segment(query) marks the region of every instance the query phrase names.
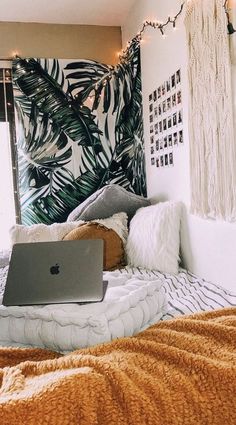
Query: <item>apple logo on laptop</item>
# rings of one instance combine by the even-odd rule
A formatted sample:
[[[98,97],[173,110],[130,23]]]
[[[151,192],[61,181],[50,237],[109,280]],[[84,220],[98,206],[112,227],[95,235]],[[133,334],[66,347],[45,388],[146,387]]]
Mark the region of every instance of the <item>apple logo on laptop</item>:
[[[53,265],[55,266],[51,266],[50,271],[50,272],[52,275],[56,275],[60,273],[59,267],[61,267],[57,264]]]

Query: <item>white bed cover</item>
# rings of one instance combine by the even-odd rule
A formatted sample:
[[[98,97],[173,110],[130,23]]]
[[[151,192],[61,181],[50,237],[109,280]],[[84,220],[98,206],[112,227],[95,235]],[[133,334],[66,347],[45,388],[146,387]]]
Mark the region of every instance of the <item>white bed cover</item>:
[[[60,307],[60,343],[57,337],[59,330],[57,323],[54,319],[56,314],[50,306],[47,309],[52,319],[37,322],[38,318],[22,321],[22,315],[18,315],[23,307],[16,307],[19,311],[11,316],[2,309],[2,314],[5,319],[4,331],[1,331],[3,322],[0,316],[0,345],[17,346],[44,346],[59,350],[59,347],[63,347],[65,352],[80,347],[94,344],[122,336],[132,335],[160,320],[167,320],[183,314],[190,314],[200,311],[207,311],[227,307],[236,306],[236,294],[217,285],[206,281],[181,268],[177,276],[126,266],[128,267],[104,276],[110,281],[107,296],[108,305],[92,305],[93,315],[89,316],[88,312],[83,316],[84,324],[74,326],[69,323],[69,306],[64,305]],[[0,295],[3,290],[7,274],[8,254],[0,257]],[[79,321],[83,312],[87,311],[88,306],[79,306],[80,314],[71,312]],[[76,337],[78,331],[80,340],[78,345]],[[33,334],[40,335],[42,331],[43,336],[41,339]],[[39,309],[42,316],[45,307]],[[31,336],[31,343],[28,337],[29,332]],[[28,341],[22,344],[21,340]],[[44,324],[41,332],[41,324]],[[4,332],[4,340],[1,336]],[[96,316],[95,321],[91,318]],[[29,315],[34,313],[30,311]]]
[[[67,352],[75,349],[82,348],[109,341],[118,337],[131,336],[146,328],[160,319],[167,310],[166,296],[160,279],[140,276],[135,277],[130,273],[122,275],[118,272],[106,272],[103,279],[108,281],[107,293],[103,302],[85,305],[73,304],[64,304],[33,306],[7,307],[0,305],[0,345],[35,346],[47,348],[63,352]],[[7,273],[7,267],[0,268],[0,287],[4,287]]]

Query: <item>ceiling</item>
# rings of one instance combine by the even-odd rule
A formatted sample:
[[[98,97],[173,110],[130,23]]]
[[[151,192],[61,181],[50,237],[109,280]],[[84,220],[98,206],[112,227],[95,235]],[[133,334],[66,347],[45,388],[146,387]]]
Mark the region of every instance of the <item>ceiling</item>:
[[[0,21],[27,22],[53,23],[70,24],[104,25],[113,26],[119,26],[123,24],[132,5],[134,4],[135,0],[19,0],[1,0],[0,15]]]

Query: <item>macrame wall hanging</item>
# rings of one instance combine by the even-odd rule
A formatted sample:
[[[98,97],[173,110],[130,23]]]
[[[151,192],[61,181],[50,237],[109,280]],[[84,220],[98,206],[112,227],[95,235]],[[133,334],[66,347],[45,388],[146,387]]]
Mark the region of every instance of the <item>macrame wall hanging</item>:
[[[226,16],[222,4],[222,0],[190,0],[187,4],[187,9],[185,22],[187,31],[187,38],[189,54],[190,113],[190,159],[191,181],[191,211],[199,216],[230,221],[236,221],[236,147],[233,124],[233,110],[231,76],[231,70],[228,35],[226,29]]]

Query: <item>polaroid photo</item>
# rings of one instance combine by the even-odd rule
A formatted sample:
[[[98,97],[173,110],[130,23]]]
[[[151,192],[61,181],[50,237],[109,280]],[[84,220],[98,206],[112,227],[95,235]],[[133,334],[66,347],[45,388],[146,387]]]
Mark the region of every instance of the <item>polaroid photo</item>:
[[[168,112],[171,108],[171,97],[167,98],[167,102],[166,100],[167,106],[167,110]]]
[[[162,96],[165,96],[166,92],[166,89],[165,84],[166,83],[162,84],[161,93],[162,91]]]
[[[162,133],[162,121],[160,121],[159,124],[159,132]]]
[[[164,161],[165,166],[168,166],[168,154],[169,153],[165,154],[164,158],[165,156]]]
[[[163,113],[165,113],[167,109],[166,108],[166,101],[163,101],[162,105],[162,109]]]
[[[174,113],[173,116],[173,126],[176,126],[177,124],[177,113]]]
[[[178,112],[178,125],[181,125],[183,122],[183,111],[181,110],[179,111]]]
[[[150,123],[154,122],[153,121],[153,115],[150,115],[149,118]]]
[[[165,136],[164,139],[164,148],[165,150],[168,146],[168,143],[167,136]]]
[[[158,117],[158,109],[156,106],[154,109],[154,116],[155,118]]]
[[[150,128],[150,133],[151,135],[154,131],[153,125],[151,125]]]
[[[163,121],[163,131],[166,131],[167,129],[167,121],[165,118]]]
[[[151,165],[155,165],[155,158],[153,156],[151,159]]]
[[[158,99],[161,97],[162,91],[161,87],[162,86],[158,87]]]
[[[173,142],[174,146],[177,146],[178,144],[178,134],[176,131],[173,135]]]
[[[164,139],[160,140],[159,145],[159,150],[163,150],[163,140]]]
[[[174,165],[173,158],[173,152],[169,152],[169,165],[172,166]]]
[[[164,165],[164,157],[162,154],[160,157],[160,166],[163,167]]]
[[[150,139],[150,143],[153,144],[154,142],[154,136],[151,136]]]
[[[166,82],[166,90],[168,93],[171,89],[171,82],[169,78]]]
[[[155,135],[158,134],[159,126],[157,122],[154,126],[155,134]]]
[[[157,91],[156,89],[153,93],[153,101],[156,102],[157,100]]]
[[[172,108],[175,108],[176,106],[176,94],[175,92],[172,96]]]
[[[154,146],[152,146],[150,150],[152,156],[154,153]]]
[[[176,73],[176,85],[180,84],[181,82],[181,70],[179,69]]]
[[[156,140],[156,151],[159,151],[159,140]]]
[[[178,139],[179,144],[183,144],[183,130],[180,130],[179,133],[179,141]]]
[[[176,86],[176,76],[174,73],[171,78],[171,87],[173,90]]]
[[[169,134],[168,137],[168,146],[171,147],[173,146],[173,143],[172,134]]]
[[[149,102],[151,102],[153,97],[153,95],[151,93],[149,96]]]
[[[172,126],[172,118],[170,115],[168,118],[168,128],[169,130]]]
[[[180,89],[177,93],[177,103],[178,105],[182,103],[182,94]]]

